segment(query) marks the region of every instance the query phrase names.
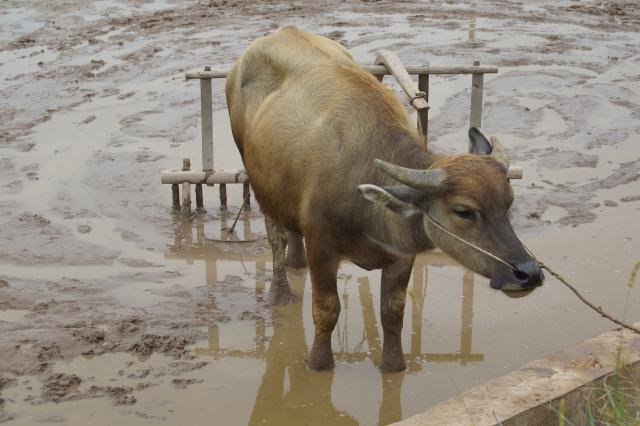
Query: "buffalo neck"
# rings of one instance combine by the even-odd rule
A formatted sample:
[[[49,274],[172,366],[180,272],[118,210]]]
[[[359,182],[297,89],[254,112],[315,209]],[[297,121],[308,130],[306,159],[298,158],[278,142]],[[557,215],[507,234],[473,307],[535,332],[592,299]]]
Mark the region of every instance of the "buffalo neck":
[[[389,251],[393,251],[397,254],[413,255],[434,248],[433,244],[427,235],[424,228],[422,214],[418,213],[408,217],[395,213],[380,205],[373,205],[371,218],[372,222],[366,233],[368,238],[385,247]],[[428,151],[421,137],[412,133],[405,133],[393,141],[395,148],[389,158],[384,160],[403,167],[418,169],[427,169],[441,157]],[[382,185],[397,185],[396,181],[387,176],[383,176]],[[428,205],[429,199],[423,201]]]

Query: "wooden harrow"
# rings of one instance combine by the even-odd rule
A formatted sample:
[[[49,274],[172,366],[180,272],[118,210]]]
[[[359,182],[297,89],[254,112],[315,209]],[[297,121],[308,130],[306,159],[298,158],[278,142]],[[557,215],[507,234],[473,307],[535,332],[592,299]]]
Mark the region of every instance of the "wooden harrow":
[[[213,130],[212,79],[226,78],[229,70],[213,70],[208,66],[202,70],[186,72],[185,79],[199,79],[201,96],[202,164],[202,171],[192,171],[190,159],[183,159],[181,170],[161,170],[161,182],[172,186],[172,204],[175,211],[179,211],[183,219],[190,219],[192,214],[191,203],[191,186],[195,185],[196,206],[198,210],[203,210],[203,185],[214,186],[219,185],[220,208],[227,208],[227,184],[243,184],[243,199],[250,200],[250,188],[247,174],[244,169],[231,169],[223,170],[214,168]],[[429,82],[431,75],[471,74],[470,127],[481,127],[483,100],[483,88],[484,74],[499,72],[496,66],[483,66],[477,61],[471,66],[457,66],[403,65],[395,54],[389,51],[380,51],[373,65],[361,65],[364,69],[376,76],[381,82],[386,75],[393,75],[409,99],[410,104],[417,110],[417,125],[424,136],[425,144],[428,140]],[[509,167],[508,176],[512,179],[522,178],[522,168],[515,166]],[[418,75],[417,87],[410,75]],[[180,186],[182,186],[182,197],[180,197]]]

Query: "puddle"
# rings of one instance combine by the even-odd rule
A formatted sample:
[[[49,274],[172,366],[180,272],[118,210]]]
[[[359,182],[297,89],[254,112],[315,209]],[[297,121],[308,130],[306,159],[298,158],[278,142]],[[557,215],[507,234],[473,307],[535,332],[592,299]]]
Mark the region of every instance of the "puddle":
[[[27,310],[13,309],[7,310],[0,310],[0,321],[11,322],[18,322],[25,318],[31,311]]]
[[[125,354],[110,354],[55,363],[54,372],[82,376],[80,394],[97,385],[130,388],[128,395],[135,395],[135,404],[114,407],[108,396],[64,402],[65,411],[50,403],[31,405],[19,402],[39,393],[20,385],[3,392],[8,412],[17,414],[15,424],[29,424],[41,418],[61,416],[70,424],[101,416],[125,425],[138,423],[144,417],[170,424],[186,420],[197,425],[214,416],[220,424],[293,424],[292,419],[306,418],[326,425],[351,424],[386,424],[405,418],[487,380],[500,375],[567,343],[580,340],[585,330],[573,336],[547,332],[554,328],[568,330],[578,323],[594,331],[610,327],[581,305],[553,280],[524,298],[512,299],[490,289],[487,280],[468,271],[443,254],[431,253],[418,256],[410,281],[402,338],[408,369],[401,374],[382,374],[376,369],[381,357],[382,332],[379,320],[379,273],[365,271],[346,261],[340,264],[338,288],[342,309],[332,342],[337,364],[333,373],[318,373],[307,370],[305,362],[313,338],[308,271],[288,273],[295,297],[292,304],[271,310],[263,304],[269,285],[271,263],[269,253],[250,254],[251,244],[245,249],[215,241],[223,222],[209,223],[198,221],[176,227],[164,257],[174,265],[194,269],[188,279],[206,287],[210,306],[224,313],[224,321],[214,315],[209,325],[200,327],[206,337],[187,348],[196,358],[177,361],[157,353],[144,359]],[[621,301],[607,300],[599,280],[617,277],[610,285],[624,287],[624,275],[637,253],[637,243],[623,243],[613,254],[606,249],[588,248],[572,257],[585,257],[578,270],[567,270],[562,261],[568,239],[579,245],[592,238],[578,231],[537,237],[530,235],[525,238],[530,247],[576,282],[589,275],[588,296],[616,307]],[[245,214],[241,221],[239,237],[256,236],[256,229],[264,230],[262,220]],[[174,365],[192,365],[202,360],[207,364],[191,371]],[[616,235],[624,231],[615,227],[611,232]],[[631,297],[637,300],[640,295],[636,290]],[[133,296],[133,304],[143,303]]]

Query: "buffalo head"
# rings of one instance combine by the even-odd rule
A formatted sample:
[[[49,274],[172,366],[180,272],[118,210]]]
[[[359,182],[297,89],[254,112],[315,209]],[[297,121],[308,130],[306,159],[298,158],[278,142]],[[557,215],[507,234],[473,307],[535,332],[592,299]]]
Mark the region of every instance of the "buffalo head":
[[[376,165],[401,185],[382,187],[371,185],[360,185],[359,190],[369,200],[381,204],[399,214],[406,216],[422,215],[423,220],[419,222],[430,240],[448,254],[474,271],[490,279],[491,288],[508,291],[527,290],[540,285],[544,278],[540,265],[527,251],[516,235],[509,220],[509,212],[513,199],[513,191],[507,176],[509,161],[507,154],[497,139],[488,139],[479,129],[471,128],[469,132],[469,154],[456,155],[438,159],[426,170],[406,168],[377,159]],[[505,261],[514,267],[509,267],[441,230],[433,221],[451,233]]]

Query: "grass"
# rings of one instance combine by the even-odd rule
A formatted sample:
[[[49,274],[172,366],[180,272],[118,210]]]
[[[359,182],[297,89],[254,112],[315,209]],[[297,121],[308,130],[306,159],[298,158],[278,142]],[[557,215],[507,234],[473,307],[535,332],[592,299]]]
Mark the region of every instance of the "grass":
[[[628,374],[623,370],[618,369],[612,374],[604,379],[600,388],[593,389],[587,400],[587,413],[589,425],[597,425],[601,424],[616,425],[640,425],[640,380],[631,373]]]
[[[581,391],[582,401],[577,401],[577,405],[584,408],[584,412],[568,409],[565,397],[547,407],[557,415],[557,424],[561,426],[568,426],[588,424],[590,426],[602,425],[623,426],[640,426],[640,366],[624,367],[622,362],[623,344],[621,333],[620,343],[615,354],[615,368],[614,372],[593,384],[584,387]],[[640,261],[637,261],[631,273],[627,285],[627,295],[623,315],[623,322],[626,318],[631,290],[636,280],[640,267]]]

